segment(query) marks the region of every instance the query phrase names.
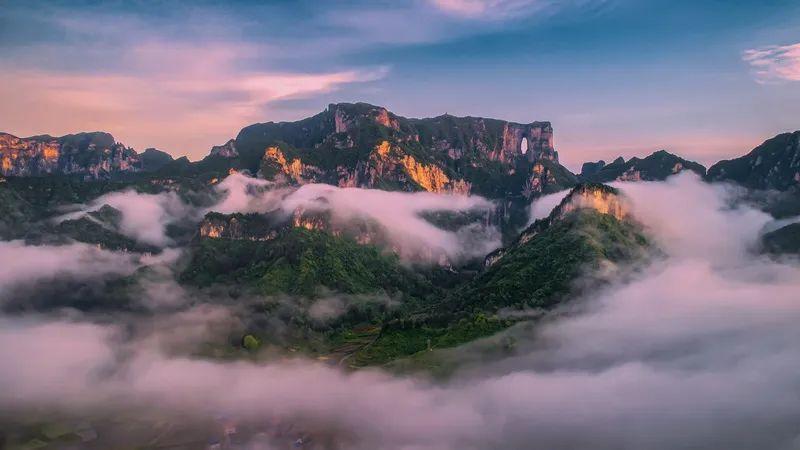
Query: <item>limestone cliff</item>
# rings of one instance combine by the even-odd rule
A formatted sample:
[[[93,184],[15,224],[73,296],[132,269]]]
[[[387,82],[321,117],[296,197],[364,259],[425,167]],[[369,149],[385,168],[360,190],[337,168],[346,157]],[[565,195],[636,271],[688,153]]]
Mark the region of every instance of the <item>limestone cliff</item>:
[[[547,218],[539,220],[520,233],[515,242],[507,248],[499,249],[486,256],[485,267],[491,266],[501,259],[509,250],[524,245],[549,227],[554,223],[564,219],[573,212],[581,210],[588,210],[611,216],[620,221],[630,219],[630,207],[627,200],[614,188],[600,184],[581,184],[572,190],[550,214]]]
[[[223,145],[211,147],[210,156],[217,156],[225,158],[235,158],[239,156],[238,152],[236,149],[235,141],[232,139]]]
[[[0,173],[5,176],[35,176],[51,174],[77,174],[93,179],[106,177],[112,174],[134,172],[142,170],[142,160],[134,150],[116,142],[109,133],[94,132],[54,137],[46,135],[23,138],[0,132]]]
[[[321,182],[340,186],[404,190],[450,191],[477,194],[492,198],[516,198],[526,200],[534,196],[570,187],[576,183],[576,177],[559,163],[553,140],[553,129],[549,122],[533,122],[525,124],[481,117],[458,117],[447,114],[433,118],[413,119],[398,116],[382,107],[361,103],[330,104],[326,110],[314,116],[295,122],[266,123],[251,125],[240,132],[234,143],[240,157],[235,163],[254,173],[260,170],[265,178],[279,177],[294,183]],[[280,149],[284,162],[274,149]]]

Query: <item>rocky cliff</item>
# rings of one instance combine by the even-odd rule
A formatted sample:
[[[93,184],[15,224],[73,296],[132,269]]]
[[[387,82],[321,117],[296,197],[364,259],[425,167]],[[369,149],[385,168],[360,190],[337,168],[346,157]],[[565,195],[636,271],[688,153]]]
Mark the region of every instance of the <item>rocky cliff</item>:
[[[484,271],[437,306],[443,315],[461,311],[487,310],[495,311],[499,308],[549,308],[581,292],[583,284],[575,282],[580,278],[588,279],[598,274],[598,284],[614,273],[624,264],[647,257],[652,249],[641,229],[632,219],[626,199],[616,189],[600,184],[585,184],[577,187],[544,219],[538,220],[525,230],[514,243],[487,256]]]
[[[753,189],[772,189],[783,191],[800,186],[800,131],[778,135],[766,141],[744,156],[734,159],[721,161],[713,165],[708,171],[707,178],[711,181],[732,181]]]
[[[581,184],[572,190],[551,213],[548,217],[537,221],[521,232],[516,240],[509,247],[496,250],[486,257],[485,266],[492,266],[511,250],[524,245],[556,222],[564,219],[570,214],[576,211],[586,210],[601,214],[610,216],[619,221],[628,220],[630,208],[627,200],[614,188],[601,184]]]
[[[213,149],[206,162],[220,165],[220,155],[226,155],[228,167],[260,173],[266,178],[297,184],[315,182],[351,187],[378,188],[390,190],[473,193],[493,198],[517,198],[524,199],[572,186],[576,181],[575,176],[559,164],[553,141],[553,129],[549,122],[516,123],[494,119],[445,115],[426,119],[410,119],[395,115],[385,108],[363,103],[331,104],[324,112],[300,121],[256,124],[244,128],[232,142]]]
[[[0,133],[0,173],[6,176],[35,176],[51,174],[79,174],[91,179],[103,178],[115,173],[128,173],[142,170],[142,159],[134,150],[116,142],[111,134],[100,132],[93,132],[54,137],[47,135],[21,138],[5,133]]]

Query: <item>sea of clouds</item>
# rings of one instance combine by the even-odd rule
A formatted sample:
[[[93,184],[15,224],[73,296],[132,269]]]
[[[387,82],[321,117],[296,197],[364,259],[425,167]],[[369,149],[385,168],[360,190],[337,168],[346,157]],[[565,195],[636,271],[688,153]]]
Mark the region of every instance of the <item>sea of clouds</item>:
[[[300,359],[264,361],[212,360],[191,356],[200,339],[221,331],[233,318],[232,307],[186,306],[187,300],[166,303],[171,309],[154,319],[106,320],[75,313],[36,313],[2,317],[0,326],[0,417],[43,409],[80,416],[124,410],[171,416],[177,421],[202,424],[205,418],[221,414],[246,422],[261,423],[278,416],[328,439],[320,448],[389,449],[542,449],[565,448],[620,449],[800,449],[800,268],[796,260],[775,260],[758,254],[758,236],[772,221],[768,215],[745,206],[730,207],[730,187],[705,183],[686,173],[662,183],[627,183],[616,186],[629,198],[635,216],[666,256],[628,278],[586,295],[540,323],[517,325],[498,336],[442,352],[441,358],[457,358],[462,368],[444,382],[417,376],[395,376],[380,370],[344,371],[337,367]],[[0,258],[9,263],[19,253],[27,263],[0,278],[0,290],[20,280],[36,281],[68,269],[70,275],[124,273],[141,264],[114,253],[79,246],[27,248],[17,241],[0,245]],[[420,227],[415,237],[432,232],[409,217],[421,209],[403,203],[417,194],[379,194],[373,199],[342,189],[312,186],[280,196],[275,205],[320,203],[342,214],[391,214],[400,229]],[[258,187],[241,199],[226,198],[231,210],[272,208]],[[502,338],[514,338],[515,349],[502,357],[486,358],[483,350]],[[157,289],[143,290],[143,303],[150,297],[187,296],[182,290]],[[267,438],[250,442],[250,448],[283,448]],[[321,317],[339,305],[333,300],[316,308]],[[442,207],[434,197],[422,196],[417,205]]]

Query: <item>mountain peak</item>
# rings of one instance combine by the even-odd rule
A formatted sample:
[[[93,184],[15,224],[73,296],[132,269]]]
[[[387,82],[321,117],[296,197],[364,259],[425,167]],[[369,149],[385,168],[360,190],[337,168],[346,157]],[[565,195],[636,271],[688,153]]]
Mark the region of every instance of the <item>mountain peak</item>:
[[[602,183],[616,181],[650,181],[663,180],[672,175],[685,170],[690,170],[701,176],[705,176],[706,168],[697,162],[686,160],[663,149],[652,153],[644,158],[634,157],[627,161],[620,156],[610,164],[605,164],[601,161],[597,163],[587,163],[583,165],[580,177],[583,181],[597,182]]]
[[[794,132],[780,134],[763,142],[746,155],[735,159],[721,161],[713,165],[708,171],[707,178],[711,181],[733,181],[750,188],[759,189],[774,189],[783,191],[800,185],[800,130]]]

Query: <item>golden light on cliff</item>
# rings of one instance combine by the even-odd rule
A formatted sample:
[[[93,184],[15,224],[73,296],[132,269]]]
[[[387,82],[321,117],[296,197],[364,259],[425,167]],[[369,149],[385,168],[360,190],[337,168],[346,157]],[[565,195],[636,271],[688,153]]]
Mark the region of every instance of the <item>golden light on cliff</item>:
[[[278,147],[272,146],[266,149],[264,159],[271,159],[277,163],[283,173],[292,177],[298,182],[302,182],[303,168],[302,160],[298,158],[294,159],[289,163],[282,151]]]
[[[46,145],[43,150],[43,158],[48,161],[57,160],[59,156],[59,150],[58,146],[52,145]]]
[[[402,160],[403,165],[410,177],[426,191],[438,193],[444,191],[448,182],[450,181],[446,174],[439,168],[435,166],[427,166],[418,162],[411,156],[405,156]]]
[[[375,150],[376,153],[382,157],[387,157],[389,153],[391,146],[390,148],[390,143],[385,140],[380,143],[380,144],[376,145]]]

